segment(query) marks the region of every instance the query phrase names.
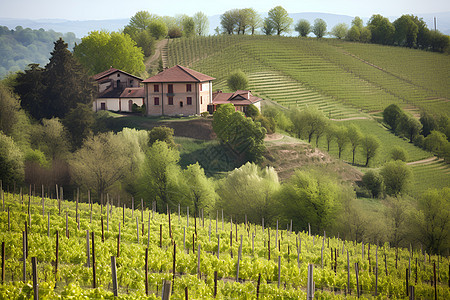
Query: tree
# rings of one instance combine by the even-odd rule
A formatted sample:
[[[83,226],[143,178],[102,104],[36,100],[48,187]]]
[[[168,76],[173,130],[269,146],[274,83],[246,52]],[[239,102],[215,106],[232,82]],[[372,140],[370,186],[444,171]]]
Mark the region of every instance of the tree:
[[[397,130],[409,139],[410,143],[412,143],[416,136],[419,134],[422,127],[420,123],[417,119],[412,116],[411,116],[404,113],[400,117],[400,118]]]
[[[155,47],[155,40],[153,36],[147,30],[145,31],[141,31],[137,33],[133,36],[132,37],[135,42],[137,47],[141,48],[145,57],[148,57],[152,55],[154,51]]]
[[[418,29],[417,35],[416,46],[421,49],[426,49],[429,47],[430,43],[430,31],[427,27],[427,25],[425,21],[421,18],[420,19],[416,16],[410,15],[412,16],[410,16],[413,22],[417,25]]]
[[[416,43],[418,31],[418,25],[415,23],[410,15],[403,15],[393,22],[395,29],[394,38],[394,42],[401,46],[413,47]]]
[[[248,25],[251,31],[251,34],[254,35],[257,28],[261,27],[262,21],[262,20],[259,14],[252,8],[247,8],[246,11],[248,15]]]
[[[223,209],[225,213],[233,216],[233,220],[238,220],[242,222],[247,215],[247,222],[255,223],[259,223],[263,217],[267,225],[270,224],[273,218],[276,214],[274,207],[276,203],[275,196],[280,189],[280,185],[276,171],[271,167],[262,168],[253,163],[247,163],[229,173],[224,178],[217,182],[217,189],[218,199],[216,205],[216,209]]]
[[[360,17],[356,16],[352,21],[351,23],[352,27],[354,26],[359,29],[361,29],[365,26],[363,26],[363,21]]]
[[[331,143],[336,137],[337,126],[334,124],[330,122],[326,128],[325,134],[327,145],[327,151],[330,152],[330,145]]]
[[[434,31],[429,31],[429,38],[431,50],[437,52],[444,52],[449,48],[450,44],[450,37],[441,33],[441,32],[432,30]]]
[[[407,187],[412,176],[412,172],[405,162],[397,160],[398,161],[391,161],[385,164],[382,168],[380,172],[382,176],[385,185],[386,193],[391,196],[397,196],[401,194],[406,191]]]
[[[347,34],[348,30],[348,25],[344,23],[340,23],[336,25],[332,28],[331,34],[337,38],[340,39],[344,38]]]
[[[361,33],[359,27],[355,26],[352,26],[347,33],[347,34],[346,38],[350,41],[360,41],[360,37]]]
[[[20,108],[19,100],[15,97],[9,89],[0,82],[0,129],[4,134],[9,135],[12,133],[14,126],[18,120],[18,112]]]
[[[259,109],[253,104],[251,104],[247,106],[247,110],[245,112],[246,117],[249,117],[253,119],[251,120],[254,120],[261,115]]]
[[[389,240],[393,248],[394,247],[399,247],[406,238],[410,230],[408,227],[408,220],[410,207],[412,207],[411,203],[408,203],[404,198],[400,197],[387,197],[385,202],[386,210],[386,219],[389,223]]]
[[[287,220],[292,219],[297,230],[307,228],[309,223],[314,233],[319,233],[331,226],[337,214],[339,206],[339,199],[342,193],[341,188],[335,183],[322,174],[317,174],[313,172],[301,171],[300,170],[295,172],[287,182],[282,186],[279,197],[282,211]]]
[[[289,33],[290,31],[290,27],[293,22],[293,19],[289,17],[289,16],[286,10],[281,6],[277,6],[268,11],[268,21],[269,19],[272,25],[273,23],[273,27],[275,30],[277,35],[279,36],[283,33]]]
[[[323,113],[316,108],[307,107],[301,111],[294,111],[291,116],[291,119],[294,125],[294,130],[299,138],[307,136],[308,143],[311,143],[312,137],[316,134],[316,143],[318,142],[318,138],[323,134],[327,123],[327,118],[323,114]]]
[[[359,127],[354,124],[352,124],[348,126],[347,135],[348,133],[348,140],[350,143],[352,151],[352,164],[356,163],[355,162],[355,156],[357,148],[362,144],[363,136]]]
[[[418,200],[418,210],[415,216],[412,218],[413,224],[412,228],[415,228],[415,235],[419,242],[423,244],[429,253],[437,254],[441,253],[450,246],[450,188],[444,188],[438,190],[434,189],[428,190],[421,195]]]
[[[300,19],[296,25],[295,28],[295,32],[296,30],[299,34],[299,36],[306,37],[311,31],[311,27],[310,22],[304,19]]]
[[[125,177],[130,168],[132,162],[126,144],[121,141],[112,132],[100,134],[96,136],[90,137],[86,140],[81,148],[75,152],[71,160],[69,161],[72,177],[77,184],[97,192],[98,199],[107,192],[116,184]]]
[[[394,146],[390,152],[390,159],[394,161],[398,160],[406,162],[408,158],[408,154],[405,150],[405,149],[399,146]]]
[[[39,149],[45,153],[47,157],[53,160],[58,159],[65,158],[69,154],[70,144],[68,139],[67,132],[60,120],[61,119],[55,118],[50,119],[42,119],[42,126],[38,132],[36,132],[32,138],[33,142]]]
[[[185,189],[186,196],[190,204],[194,205],[194,211],[198,217],[201,209],[212,209],[215,204],[216,192],[215,194],[214,184],[212,180],[207,178],[201,166],[197,163],[189,165],[182,173],[186,184],[185,186],[186,190]]]
[[[268,35],[272,35],[274,33],[275,29],[273,22],[268,18],[265,18],[264,21],[262,30],[263,34]]]
[[[129,27],[130,25],[130,27],[140,31],[145,31],[149,29],[150,22],[157,17],[147,12],[149,11],[140,11],[130,18]]]
[[[193,37],[195,34],[195,23],[193,18],[187,16],[183,18],[182,25],[183,31],[183,35],[188,38]]]
[[[208,35],[209,31],[209,21],[207,15],[202,12],[196,12],[198,13],[194,14],[193,18],[195,25],[195,30],[196,34],[200,36],[204,36]]]
[[[70,110],[66,117],[62,121],[64,126],[67,130],[70,137],[70,141],[72,144],[72,149],[77,149],[81,147],[84,140],[92,134],[92,129],[94,125],[95,121],[94,113],[90,105],[78,103],[76,107]]]
[[[392,44],[395,32],[395,28],[388,19],[378,14],[371,17],[368,22],[368,27],[371,32],[371,39],[373,43],[388,45]]]
[[[424,140],[424,148],[427,150],[437,154],[438,156],[443,157],[446,149],[446,147],[449,143],[445,134],[439,131],[433,130]]]
[[[24,160],[22,151],[17,146],[12,138],[7,136],[2,132],[0,130],[0,178],[4,186],[11,185],[15,183],[21,183],[24,178]]]
[[[149,146],[152,146],[155,142],[160,141],[164,141],[167,145],[169,147],[172,149],[176,149],[176,145],[174,141],[174,129],[164,126],[159,126],[151,129],[148,134],[149,136]]]
[[[438,126],[436,118],[431,114],[425,111],[422,111],[419,120],[422,125],[422,129],[421,131],[422,135],[426,137],[427,136],[434,130],[437,130]]]
[[[372,197],[377,198],[381,196],[382,196],[384,188],[383,178],[379,173],[379,172],[373,170],[369,170],[366,174],[364,174],[362,178],[362,182],[365,188],[371,193]]]
[[[237,70],[237,71],[231,74],[227,80],[227,84],[229,88],[233,91],[242,90],[246,90],[248,86],[248,79],[246,75],[240,70]]]
[[[316,36],[317,38],[321,38],[326,34],[327,26],[326,22],[322,19],[319,18],[315,19],[312,31]]]
[[[341,155],[345,147],[348,142],[348,138],[347,129],[345,126],[339,126],[338,128],[337,126],[335,133],[337,146],[338,148],[338,157],[340,160],[341,156]]]
[[[164,21],[162,19],[158,18],[151,21],[148,26],[148,30],[153,38],[156,40],[158,40],[166,37],[168,33],[168,28]]]
[[[372,34],[369,28],[365,27],[360,30],[360,42],[363,43],[368,43],[370,42],[372,38]]]
[[[381,144],[379,140],[376,136],[372,135],[369,134],[364,137],[361,142],[362,143],[363,153],[366,159],[365,166],[367,167],[369,164],[370,160],[376,156],[378,148],[379,148]]]
[[[391,104],[384,109],[383,114],[383,118],[384,122],[390,126],[392,131],[396,133],[397,127],[399,125],[401,116],[405,113],[403,111],[397,104]]]
[[[143,62],[144,56],[142,51],[131,38],[129,35],[120,33],[110,33],[106,31],[92,31],[90,34],[82,38],[82,42],[74,48],[74,55],[83,65],[86,68],[93,74],[102,72],[108,69],[112,66],[116,68],[132,74],[140,74],[145,71],[145,66]]]
[[[179,160],[179,152],[175,149],[170,148],[164,141],[156,141],[147,152],[141,175],[139,181],[139,185],[140,195],[149,202],[156,201],[158,212],[165,212],[167,204],[171,208],[175,208],[178,204],[177,199],[181,198],[178,182],[181,172],[180,168],[177,164]]]
[[[233,34],[237,25],[236,19],[237,17],[237,10],[233,9],[235,10],[230,10],[221,15],[220,20],[221,18],[221,22],[220,22],[224,32],[228,34]]]

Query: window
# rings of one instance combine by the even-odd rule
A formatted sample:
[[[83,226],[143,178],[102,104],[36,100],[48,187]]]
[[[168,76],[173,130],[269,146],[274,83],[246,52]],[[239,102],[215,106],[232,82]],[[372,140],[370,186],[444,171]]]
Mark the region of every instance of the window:
[[[173,93],[173,84],[168,84],[168,93]]]
[[[187,105],[192,105],[192,97],[187,97]]]
[[[154,100],[154,105],[159,105],[159,97],[155,97]]]
[[[168,97],[168,103],[169,105],[173,105],[173,97]]]
[[[199,91],[202,91],[202,84],[200,82],[199,87]]]
[[[183,107],[183,103],[184,102],[180,101],[180,107]]]
[[[191,92],[192,91],[192,87],[191,84],[186,84],[186,92]]]
[[[118,72],[117,77],[120,77],[120,73],[119,74]]]
[[[200,96],[200,104],[203,104],[203,98],[204,97]]]
[[[154,92],[159,92],[159,85],[155,84],[154,87]]]

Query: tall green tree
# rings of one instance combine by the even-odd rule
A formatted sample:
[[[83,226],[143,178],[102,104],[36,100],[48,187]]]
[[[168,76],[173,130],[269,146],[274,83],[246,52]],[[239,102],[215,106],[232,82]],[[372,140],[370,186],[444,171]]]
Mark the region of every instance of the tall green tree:
[[[371,38],[373,43],[381,44],[386,45],[391,45],[393,41],[395,30],[395,28],[389,20],[389,19],[378,14],[371,17],[368,22],[368,27],[371,32]]]
[[[188,37],[186,38],[192,37],[196,34],[195,31],[195,22],[193,18],[188,16],[187,16],[183,18],[182,24],[183,32],[183,36]]]
[[[141,31],[144,31],[149,29],[150,22],[157,17],[151,14],[147,11],[138,11],[135,15],[130,18],[129,26],[134,29]]]
[[[224,33],[230,34],[233,34],[235,30],[237,25],[237,20],[236,22],[237,16],[237,11],[238,10],[234,9],[233,10],[229,10],[222,14],[220,18],[221,19],[220,23]]]
[[[311,27],[310,22],[304,19],[300,19],[296,25],[295,27],[295,31],[297,31],[299,35],[299,36],[306,37],[311,31]]]
[[[91,106],[83,103],[78,103],[76,107],[71,109],[64,119],[62,121],[64,126],[67,130],[70,137],[70,141],[72,145],[73,150],[80,148],[82,145],[84,140],[92,134],[92,130],[94,126],[95,122],[95,117],[93,112]]]
[[[256,29],[258,29],[262,24],[262,20],[260,15],[252,8],[247,8],[246,11],[248,15],[248,25],[250,29],[252,35],[254,35],[256,33]]]
[[[374,135],[368,134],[361,140],[362,150],[366,160],[365,163],[366,168],[368,166],[371,159],[373,159],[376,155],[379,148],[381,144],[378,138]]]
[[[416,44],[418,31],[419,31],[418,26],[414,21],[410,15],[403,15],[394,21],[393,24],[395,28],[394,38],[394,42],[401,46],[413,47]]]
[[[209,20],[207,16],[202,12],[196,12],[198,13],[194,14],[193,18],[195,25],[195,31],[197,35],[201,36],[205,36],[209,34]]]
[[[396,133],[401,118],[404,114],[403,110],[396,104],[391,104],[384,109],[383,114],[383,118],[384,122],[390,126],[392,131]]]
[[[316,36],[317,38],[321,38],[326,34],[327,26],[326,22],[322,19],[319,18],[315,19],[312,31]]]
[[[0,83],[0,130],[7,135],[11,135],[13,130],[14,126],[18,120],[19,116],[18,117],[18,112],[20,108],[19,100],[15,96],[7,87]]]
[[[160,141],[164,141],[167,145],[168,146],[173,149],[176,149],[176,145],[174,139],[174,129],[164,126],[153,127],[148,133],[149,139],[149,146],[152,146],[155,142]]]
[[[386,194],[393,196],[397,196],[405,192],[410,181],[412,177],[412,172],[405,162],[397,160],[398,161],[391,161],[385,164],[380,171],[381,176],[382,175],[386,190]]]
[[[312,107],[307,107],[301,111],[294,111],[291,115],[291,119],[293,123],[295,132],[298,137],[301,138],[307,137],[308,143],[311,143],[312,138],[315,134],[319,138],[323,133],[327,123],[327,118],[323,114],[323,113],[316,108]]]
[[[24,157],[23,153],[15,143],[13,139],[0,131],[0,179],[2,180],[3,186],[12,186],[14,182],[19,183],[23,182],[24,178]]]
[[[352,164],[355,164],[355,156],[357,148],[361,145],[363,138],[362,132],[358,126],[354,124],[352,124],[348,126],[347,135],[348,133],[348,141],[350,142],[352,153]]]
[[[336,129],[335,133],[337,146],[338,148],[338,157],[340,160],[343,151],[348,143],[349,142],[348,139],[347,127],[343,126],[338,126]]]
[[[277,6],[268,11],[268,19],[271,23],[276,32],[277,35],[279,36],[284,33],[289,33],[291,30],[291,26],[293,22],[293,19],[289,17],[288,12],[281,6]]]
[[[215,204],[216,196],[214,187],[214,183],[211,179],[207,178],[204,171],[201,167],[198,163],[187,166],[186,170],[182,170],[182,175],[184,179],[185,185],[185,196],[187,199],[189,204],[193,205],[195,214],[199,217],[201,209],[205,209],[211,211]]]
[[[82,38],[82,42],[74,48],[74,56],[89,70],[91,74],[99,73],[109,69],[111,66],[129,73],[138,75],[145,71],[145,66],[143,62],[144,56],[142,51],[131,38],[129,35],[115,32],[110,33],[106,31],[92,31],[86,36]]]
[[[246,90],[248,87],[248,79],[244,72],[240,71],[242,70],[237,70],[237,71],[231,74],[227,80],[227,84],[229,88],[233,91],[242,90]]]
[[[345,23],[340,23],[338,24],[337,24],[332,28],[331,33],[334,36],[339,39],[341,39],[347,36],[348,30],[348,25]]]
[[[275,27],[273,23],[269,18],[265,18],[263,24],[262,30],[263,34],[268,35],[273,35],[274,31],[275,31]]]
[[[168,28],[164,21],[160,18],[159,18],[151,21],[148,27],[148,30],[153,38],[156,40],[158,40],[166,37],[168,33]]]

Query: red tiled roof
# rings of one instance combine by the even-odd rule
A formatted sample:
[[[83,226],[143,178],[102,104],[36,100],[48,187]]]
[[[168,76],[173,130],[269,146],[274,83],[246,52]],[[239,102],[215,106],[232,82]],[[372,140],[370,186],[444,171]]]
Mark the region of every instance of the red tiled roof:
[[[215,78],[209,76],[201,73],[179,65],[177,65],[158,73],[158,74],[143,81],[145,83],[151,83],[174,82],[200,82],[211,81],[215,79]]]
[[[131,87],[129,88],[125,88],[125,90],[121,93],[120,98],[144,98],[145,96],[145,92],[144,87]]]
[[[258,97],[251,94],[251,91],[245,90],[239,90],[233,93],[224,93],[220,91],[216,92],[214,92],[212,96],[213,98],[212,102],[217,105],[218,104],[222,104],[231,103],[235,105],[248,105],[256,103],[264,99]]]
[[[142,81],[142,78],[136,76],[123,71],[118,69],[114,68],[111,67],[110,69],[97,74],[92,76],[93,79],[97,81],[105,77],[115,73],[118,72],[122,73],[135,78],[141,81]]]

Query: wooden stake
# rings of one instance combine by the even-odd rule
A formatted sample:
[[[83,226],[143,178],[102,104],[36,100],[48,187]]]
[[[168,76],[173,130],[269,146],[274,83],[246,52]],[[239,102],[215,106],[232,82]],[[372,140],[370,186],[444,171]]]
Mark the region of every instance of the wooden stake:
[[[5,262],[6,256],[5,247],[5,243],[3,240],[2,245],[2,263],[1,267],[2,271],[2,278],[1,276],[2,284],[6,283],[5,282]]]
[[[91,233],[92,245],[92,260],[93,278],[93,288],[96,288],[96,269],[95,252],[95,237],[94,232]]]
[[[111,269],[113,292],[114,296],[117,297],[118,295],[118,285],[117,278],[116,261],[116,257],[112,256],[111,257]]]
[[[117,256],[118,258],[120,254],[120,250],[121,236],[121,225],[119,221],[119,230],[117,240]]]
[[[56,231],[56,247],[55,251],[56,251],[55,270],[55,287],[58,280],[58,276],[57,275],[58,271],[59,257],[59,231]]]
[[[33,289],[34,295],[33,299],[36,300],[40,299],[39,298],[39,290],[37,268],[37,258],[35,257],[31,257],[32,267],[33,285]]]
[[[148,297],[149,293],[148,278],[148,248],[146,248],[145,253],[145,262],[144,266],[145,270],[145,292]]]
[[[89,269],[90,266],[90,251],[89,234],[89,230],[86,230],[86,250],[87,260],[86,264]]]
[[[214,271],[214,295],[213,293],[214,298],[216,297],[217,293],[217,288],[218,272],[216,271]]]
[[[257,287],[256,294],[256,298],[259,299],[260,282],[261,280],[261,273],[259,273],[258,278]]]

